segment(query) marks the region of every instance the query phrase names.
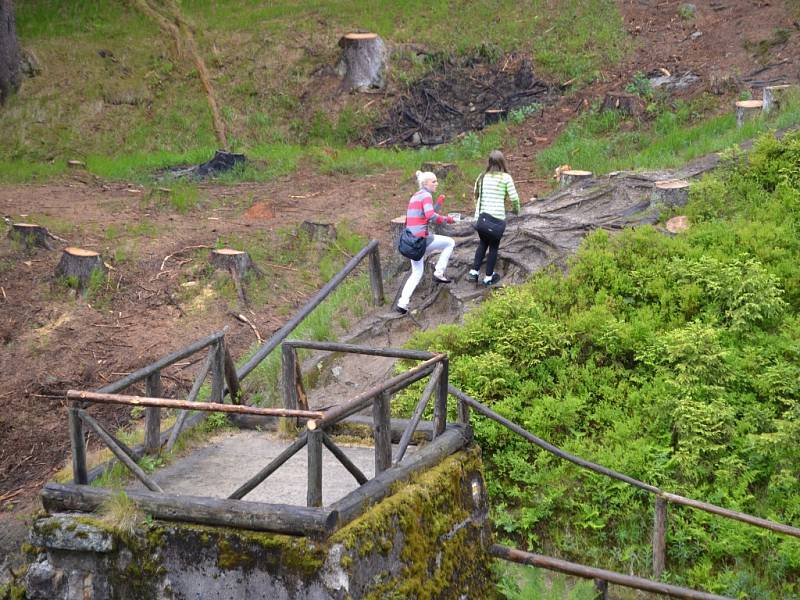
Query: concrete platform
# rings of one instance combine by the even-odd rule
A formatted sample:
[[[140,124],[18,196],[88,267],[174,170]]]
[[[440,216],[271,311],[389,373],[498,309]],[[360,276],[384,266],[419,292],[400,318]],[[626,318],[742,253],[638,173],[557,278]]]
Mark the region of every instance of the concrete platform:
[[[240,431],[225,433],[211,439],[201,448],[167,466],[158,469],[151,476],[167,494],[204,496],[226,498],[289,446],[293,440],[282,438],[272,432]],[[307,449],[303,448],[242,500],[306,506],[307,482]],[[327,449],[323,448],[323,505],[328,505],[340,499],[358,487],[356,480]],[[370,479],[374,476],[374,447],[338,444],[354,464]],[[131,489],[145,489],[138,481]],[[413,446],[408,449],[409,454],[415,450]]]

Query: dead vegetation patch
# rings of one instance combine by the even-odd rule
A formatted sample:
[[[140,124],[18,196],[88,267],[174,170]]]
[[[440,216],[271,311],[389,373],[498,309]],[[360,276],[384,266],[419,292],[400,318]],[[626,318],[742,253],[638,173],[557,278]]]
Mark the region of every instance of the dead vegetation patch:
[[[386,116],[371,132],[368,143],[378,146],[404,146],[437,145],[450,141],[463,133],[482,129],[488,124],[506,118],[515,110],[534,110],[530,107],[551,104],[559,95],[558,87],[538,78],[534,72],[529,58],[523,54],[508,54],[493,60],[480,55],[461,58],[431,54],[426,59],[432,66],[431,72],[411,85],[389,109]]]

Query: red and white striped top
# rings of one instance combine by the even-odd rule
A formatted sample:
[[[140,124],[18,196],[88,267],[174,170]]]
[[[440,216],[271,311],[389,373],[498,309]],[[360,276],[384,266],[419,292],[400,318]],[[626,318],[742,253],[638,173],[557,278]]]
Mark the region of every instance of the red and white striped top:
[[[406,219],[406,227],[417,237],[428,237],[428,222],[441,224],[446,222],[446,217],[438,214],[434,208],[432,194],[424,189],[419,189],[411,198],[408,205]],[[441,209],[440,203],[436,208]]]

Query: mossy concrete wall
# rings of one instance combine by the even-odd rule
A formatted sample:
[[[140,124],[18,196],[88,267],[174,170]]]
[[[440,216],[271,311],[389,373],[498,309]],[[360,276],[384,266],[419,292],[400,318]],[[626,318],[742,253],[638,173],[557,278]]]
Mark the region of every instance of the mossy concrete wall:
[[[348,599],[367,598],[440,599],[491,598],[495,595],[487,550],[490,543],[486,496],[479,450],[473,449],[455,454],[406,483],[397,484],[393,494],[325,540],[158,521],[143,521],[133,533],[123,533],[90,516],[71,513],[38,518],[32,528],[31,541],[39,550],[26,578],[29,599],[66,600],[233,599]]]

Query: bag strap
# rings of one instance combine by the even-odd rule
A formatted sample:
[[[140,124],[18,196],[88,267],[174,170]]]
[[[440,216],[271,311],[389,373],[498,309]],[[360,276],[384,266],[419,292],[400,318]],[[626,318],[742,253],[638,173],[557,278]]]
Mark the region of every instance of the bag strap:
[[[482,195],[482,185],[484,177],[487,172],[483,172],[478,179],[477,188],[478,213],[479,214],[481,213]]]

